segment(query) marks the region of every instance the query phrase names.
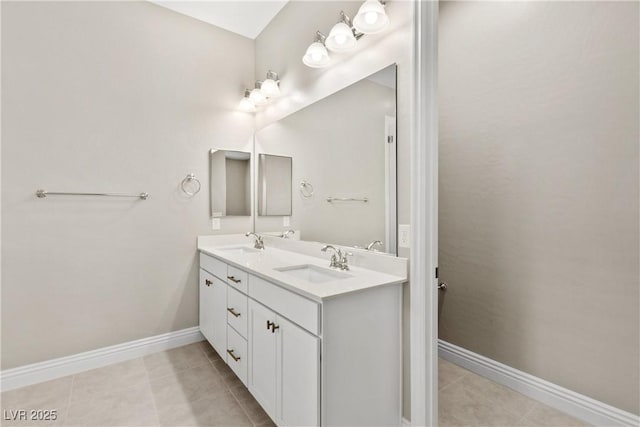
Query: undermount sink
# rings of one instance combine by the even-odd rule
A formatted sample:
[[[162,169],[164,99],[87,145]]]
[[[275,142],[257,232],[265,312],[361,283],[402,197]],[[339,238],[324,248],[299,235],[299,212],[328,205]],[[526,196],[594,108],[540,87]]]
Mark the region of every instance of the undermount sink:
[[[321,283],[345,279],[353,277],[353,276],[346,273],[312,265],[304,264],[306,265],[301,265],[276,268],[275,270],[299,279],[312,283]]]
[[[262,250],[253,248],[254,247],[242,246],[234,246],[236,247],[232,247],[220,248],[219,250],[226,253],[230,255],[242,255],[262,252]]]

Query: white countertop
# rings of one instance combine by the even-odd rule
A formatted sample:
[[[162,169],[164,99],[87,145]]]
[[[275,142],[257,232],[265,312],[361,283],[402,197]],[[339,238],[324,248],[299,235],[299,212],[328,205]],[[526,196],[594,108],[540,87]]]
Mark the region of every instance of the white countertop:
[[[252,248],[251,244],[240,245],[236,244],[224,244],[220,246],[198,241],[198,250],[204,253],[215,257],[233,266],[281,286],[296,293],[319,302],[329,298],[377,287],[404,283],[408,280],[406,274],[402,276],[372,270],[350,264],[350,271],[331,269],[352,276],[319,283],[313,283],[276,270],[280,268],[301,265],[311,265],[323,268],[329,269],[329,254],[324,254],[326,259],[299,253],[284,249],[280,243],[279,248],[269,246],[267,241],[265,250],[258,252],[241,253],[228,251],[228,249],[241,247]],[[407,260],[397,259],[403,263]],[[378,255],[388,258],[388,255]],[[369,257],[376,254],[367,255]]]

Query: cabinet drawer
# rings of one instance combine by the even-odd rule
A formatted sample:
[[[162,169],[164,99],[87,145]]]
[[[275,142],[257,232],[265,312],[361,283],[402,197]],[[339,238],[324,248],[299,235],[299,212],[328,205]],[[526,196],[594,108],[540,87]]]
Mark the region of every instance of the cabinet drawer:
[[[248,274],[244,271],[228,265],[226,280],[228,284],[234,287],[242,292],[246,294],[247,290]]]
[[[242,337],[247,338],[248,312],[248,297],[231,287],[228,287],[227,296],[227,323],[235,329]]]
[[[210,273],[223,280],[223,281],[227,281],[227,264],[215,258],[205,254],[200,253],[200,267]]]
[[[249,296],[299,325],[312,333],[316,335],[320,335],[320,311],[319,304],[280,287],[255,276],[249,276]]]
[[[227,348],[226,361],[229,366],[243,383],[243,384],[247,385],[247,356],[248,352],[247,347],[247,341],[228,325],[227,330]]]

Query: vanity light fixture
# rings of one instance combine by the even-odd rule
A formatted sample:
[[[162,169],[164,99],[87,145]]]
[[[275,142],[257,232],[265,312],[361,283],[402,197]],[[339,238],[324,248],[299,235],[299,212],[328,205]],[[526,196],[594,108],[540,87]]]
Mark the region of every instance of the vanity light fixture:
[[[264,96],[268,98],[272,98],[280,96],[280,90],[279,85],[278,74],[270,70],[269,69],[266,76],[267,78],[262,82],[261,87],[261,91]]]
[[[257,108],[266,105],[270,99],[280,96],[280,92],[278,74],[271,70],[268,70],[265,81],[256,81],[253,89],[245,89],[244,96],[241,100],[239,105],[239,109],[246,112],[256,112]]]
[[[248,112],[255,112],[256,108],[250,98],[251,91],[249,89],[245,89],[245,93],[244,96],[240,102],[239,108],[243,111]]]
[[[332,27],[327,37],[318,30],[313,43],[309,46],[303,58],[303,63],[308,66],[314,68],[322,68],[329,65],[330,59],[327,49],[337,53],[347,52],[355,48],[358,40],[366,34],[374,34],[383,31],[389,23],[389,19],[385,11],[386,0],[366,0],[360,7],[357,14],[352,20],[341,10],[339,22]]]
[[[318,30],[317,32],[314,41],[308,48],[303,58],[303,63],[308,66],[314,68],[323,68],[329,65],[330,60],[329,55],[325,46],[325,42],[326,36]]]
[[[389,22],[389,20],[384,8],[385,3],[378,0],[366,0],[364,4],[362,4],[353,20],[353,24],[356,30],[365,34],[374,34],[380,32],[385,29]]]
[[[252,103],[256,106],[261,106],[267,103],[268,101],[264,94],[262,93],[261,88],[262,81],[256,81],[255,83],[255,87],[250,93],[250,97],[249,97]]]
[[[364,34],[355,32],[350,18],[342,10],[340,13],[340,19],[338,23],[333,26],[325,42],[326,47],[333,52],[345,52],[354,49],[356,46],[357,40]]]

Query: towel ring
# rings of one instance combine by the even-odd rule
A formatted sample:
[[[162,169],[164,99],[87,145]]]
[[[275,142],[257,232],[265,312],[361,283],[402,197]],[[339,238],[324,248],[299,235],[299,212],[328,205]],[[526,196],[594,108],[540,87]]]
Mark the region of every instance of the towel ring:
[[[300,184],[300,192],[303,198],[308,199],[312,197],[314,193],[314,188],[312,184],[305,180],[302,180]]]
[[[181,184],[181,188],[183,192],[187,195],[191,197],[198,193],[199,192],[201,188],[201,184],[199,180],[194,176],[196,175],[192,173],[190,174],[189,174],[182,180]],[[191,182],[194,182],[196,186],[195,190],[191,191],[187,190],[186,186]]]

